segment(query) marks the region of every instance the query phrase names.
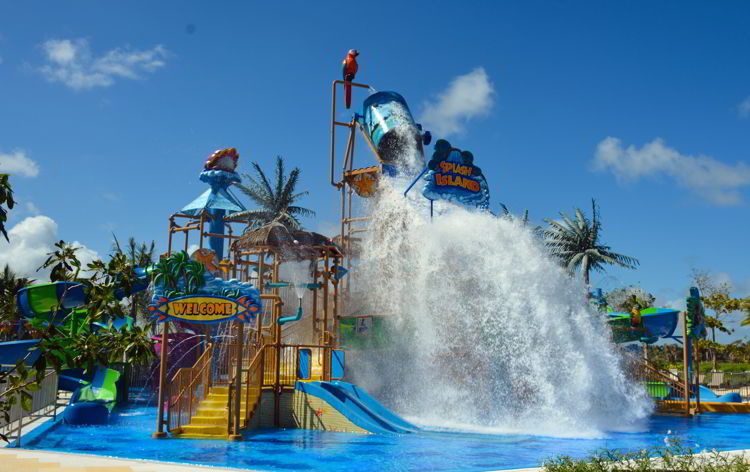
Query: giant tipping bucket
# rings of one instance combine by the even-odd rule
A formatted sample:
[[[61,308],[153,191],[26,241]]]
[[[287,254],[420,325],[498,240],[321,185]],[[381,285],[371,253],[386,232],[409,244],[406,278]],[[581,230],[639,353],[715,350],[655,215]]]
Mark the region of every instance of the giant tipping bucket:
[[[358,120],[383,166],[384,173],[391,175],[399,173],[412,167],[421,170],[424,166],[424,155],[423,144],[429,144],[431,138],[429,132],[422,133],[421,125],[415,123],[407,104],[403,97],[395,92],[386,91],[374,93],[363,102],[362,114],[358,116]],[[405,156],[409,156],[416,162],[404,162]]]

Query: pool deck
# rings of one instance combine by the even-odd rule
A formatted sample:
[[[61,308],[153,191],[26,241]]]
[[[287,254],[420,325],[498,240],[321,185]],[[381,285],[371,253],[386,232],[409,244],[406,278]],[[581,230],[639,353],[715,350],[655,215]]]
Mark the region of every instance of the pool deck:
[[[191,471],[222,472],[262,472],[245,469],[238,469],[208,466],[180,464],[154,461],[121,459],[91,455],[32,450],[28,450],[21,448],[1,448],[0,453],[0,472],[187,472]],[[543,468],[526,468],[491,471],[494,472],[540,472]],[[750,458],[750,450],[726,451],[729,456],[742,455]]]
[[[233,469],[140,460],[120,459],[91,455],[33,450],[28,450],[21,448],[2,448],[0,452],[0,471],[5,472],[187,472],[201,470],[216,472],[229,471],[236,472],[241,470],[245,472],[253,472],[246,469]]]

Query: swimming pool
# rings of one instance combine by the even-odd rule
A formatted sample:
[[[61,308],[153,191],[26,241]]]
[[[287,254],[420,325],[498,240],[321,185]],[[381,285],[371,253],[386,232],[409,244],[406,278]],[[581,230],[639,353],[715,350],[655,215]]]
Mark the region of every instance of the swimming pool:
[[[244,442],[196,440],[151,440],[156,416],[156,408],[129,407],[120,411],[109,426],[67,426],[59,422],[28,434],[22,443],[25,448],[153,460],[273,471],[306,470],[349,471],[353,470],[414,471],[479,471],[539,466],[544,459],[563,454],[581,458],[599,448],[620,448],[632,450],[663,444],[665,436],[680,438],[685,446],[721,450],[750,448],[750,415],[705,414],[694,418],[655,416],[650,419],[647,433],[613,433],[604,439],[576,439],[521,435],[494,435],[441,432],[427,432],[402,436],[362,435],[304,430],[263,430],[247,435]]]

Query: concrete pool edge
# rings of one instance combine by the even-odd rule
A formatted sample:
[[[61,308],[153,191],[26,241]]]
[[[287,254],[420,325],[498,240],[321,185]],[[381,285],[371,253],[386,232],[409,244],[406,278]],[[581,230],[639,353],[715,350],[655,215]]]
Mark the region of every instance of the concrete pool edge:
[[[38,471],[42,466],[45,472],[51,472],[75,469],[107,472],[109,470],[120,472],[127,470],[134,472],[185,472],[199,470],[222,472],[268,472],[251,469],[242,469],[194,464],[188,464],[160,461],[120,458],[108,456],[19,448],[1,448],[0,453],[0,472],[11,471],[17,472]],[[530,468],[496,469],[486,472],[540,472],[542,467]],[[730,456],[741,455],[750,458],[750,449],[723,451],[721,452]],[[704,452],[696,455],[707,455],[711,452]]]
[[[15,472],[38,471],[41,465],[45,472],[51,472],[69,470],[74,468],[80,470],[95,470],[105,472],[110,469],[113,471],[122,472],[129,470],[133,472],[186,472],[198,470],[221,472],[268,472],[251,469],[242,469],[194,464],[123,458],[108,456],[31,449],[19,448],[0,448],[0,472],[11,471]]]

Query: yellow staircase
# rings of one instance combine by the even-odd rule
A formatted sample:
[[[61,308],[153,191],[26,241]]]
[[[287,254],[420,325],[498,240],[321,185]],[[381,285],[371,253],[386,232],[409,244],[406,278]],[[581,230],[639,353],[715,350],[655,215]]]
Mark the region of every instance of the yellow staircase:
[[[202,400],[197,408],[196,415],[191,418],[190,424],[181,426],[179,431],[173,431],[173,437],[178,438],[201,439],[225,439],[229,438],[228,423],[229,411],[227,407],[229,394],[227,386],[212,386],[206,399]],[[241,422],[240,429],[245,428],[245,418],[251,417],[259,402],[253,400],[257,397],[256,392],[251,392],[252,411],[247,416],[246,392],[243,387],[241,394]],[[234,412],[234,399],[232,399],[232,410]]]

